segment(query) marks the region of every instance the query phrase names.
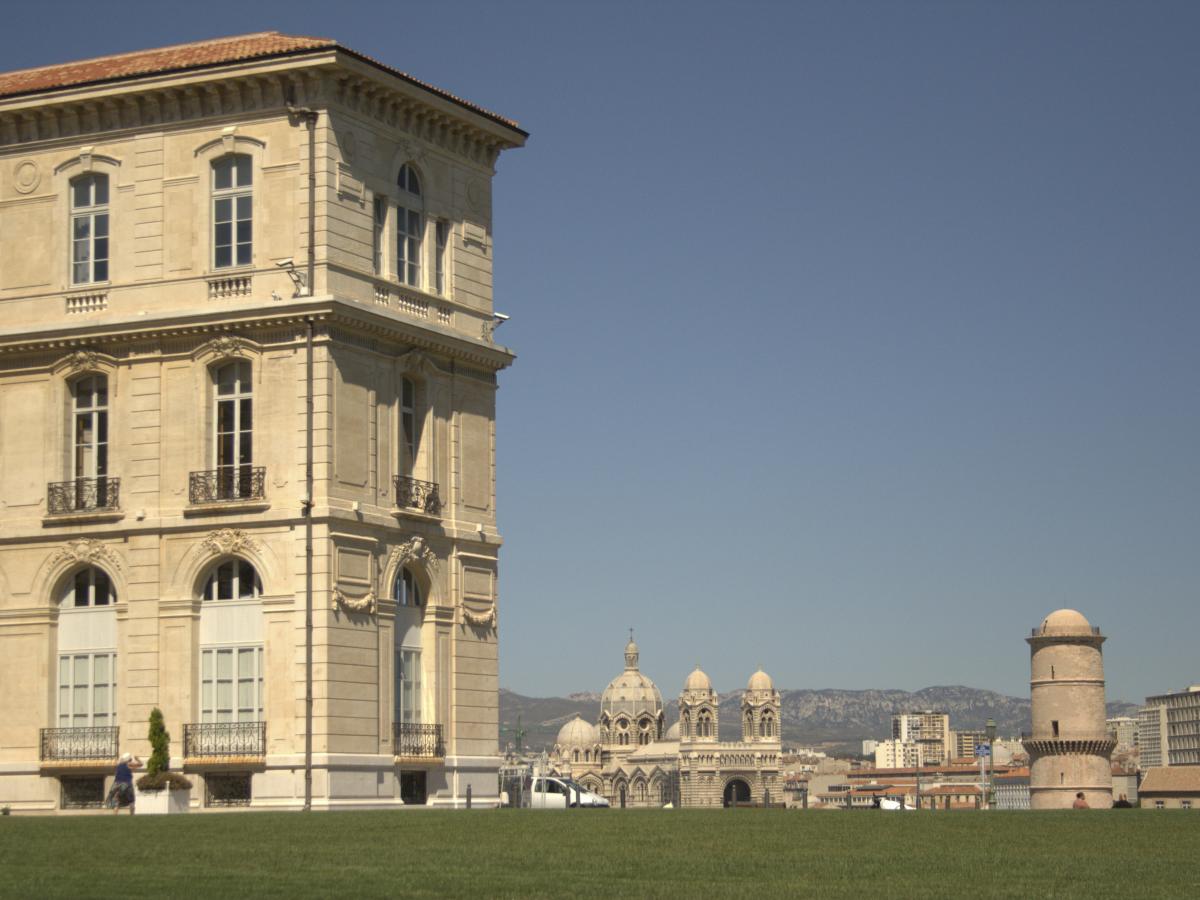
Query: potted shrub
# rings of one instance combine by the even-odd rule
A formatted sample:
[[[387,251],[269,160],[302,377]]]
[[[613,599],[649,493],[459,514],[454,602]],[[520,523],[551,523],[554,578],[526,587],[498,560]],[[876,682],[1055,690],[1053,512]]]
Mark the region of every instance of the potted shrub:
[[[191,783],[184,775],[169,771],[170,757],[170,736],[166,729],[162,713],[157,707],[150,713],[148,738],[153,750],[147,764],[147,772],[136,780],[135,814],[161,814],[186,812],[189,806]]]

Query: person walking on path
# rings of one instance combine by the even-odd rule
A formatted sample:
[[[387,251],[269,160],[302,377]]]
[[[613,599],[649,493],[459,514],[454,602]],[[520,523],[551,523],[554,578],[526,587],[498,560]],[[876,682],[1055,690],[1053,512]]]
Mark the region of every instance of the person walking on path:
[[[107,798],[106,803],[113,808],[115,814],[119,814],[120,808],[127,805],[131,814],[134,813],[135,794],[133,788],[133,770],[142,768],[142,760],[127,752],[120,756],[115,772],[114,781]]]
[[[1073,809],[1090,809],[1090,807],[1086,800],[1083,792],[1077,792],[1073,805]]]

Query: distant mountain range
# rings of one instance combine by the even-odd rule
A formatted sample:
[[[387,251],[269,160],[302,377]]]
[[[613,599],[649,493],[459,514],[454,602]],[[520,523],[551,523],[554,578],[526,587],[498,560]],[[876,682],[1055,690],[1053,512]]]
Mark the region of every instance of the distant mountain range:
[[[862,739],[890,737],[892,713],[922,709],[935,709],[948,712],[953,730],[982,730],[988,717],[995,718],[1000,736],[1015,736],[1030,729],[1030,700],[962,686],[934,686],[913,693],[899,690],[781,690],[783,737],[786,744],[823,746],[829,749],[861,750]],[[524,735],[523,745],[534,750],[552,746],[560,727],[577,714],[593,724],[598,718],[600,695],[592,692],[571,694],[566,697],[532,698],[504,689],[500,691],[500,741],[502,749],[514,744],[518,715]],[[723,694],[720,706],[720,738],[727,741],[740,738],[740,691]],[[1108,716],[1136,715],[1137,704],[1118,702],[1108,704]],[[666,724],[674,723],[679,709],[672,698],[666,701]]]

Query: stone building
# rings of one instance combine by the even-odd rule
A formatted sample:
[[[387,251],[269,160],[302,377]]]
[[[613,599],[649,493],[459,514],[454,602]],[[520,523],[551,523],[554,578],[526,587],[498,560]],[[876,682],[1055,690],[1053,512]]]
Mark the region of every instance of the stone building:
[[[469,787],[479,803],[497,800],[497,551],[494,412],[497,375],[514,357],[493,339],[491,181],[498,154],[526,140],[517,124],[328,40],[268,32],[0,74],[0,495],[0,684],[0,803],[21,811],[96,805],[119,750],[147,755],[147,714],[161,707],[172,735],[172,765],[193,777],[192,805],[341,808],[460,803]]]
[[[1030,759],[1030,808],[1035,809],[1071,808],[1077,793],[1082,792],[1091,808],[1109,808],[1112,804],[1111,755],[1115,745],[1106,728],[1105,684],[1101,646],[1106,638],[1078,612],[1067,608],[1051,613],[1027,640],[1031,648],[1031,694],[1032,732],[1023,743]]]
[[[676,802],[685,807],[716,807],[738,803],[783,803],[780,775],[781,746],[780,697],[768,675],[760,670],[751,677],[741,699],[741,741],[722,742],[719,737],[719,698],[706,674],[697,667],[687,678],[678,701],[680,719],[665,732],[663,702],[657,686],[639,670],[639,648],[632,638],[625,648],[625,670],[610,682],[601,696],[600,713],[595,727],[577,717],[561,728],[550,759],[555,771],[567,774],[617,807],[661,806]]]
[[[948,761],[954,755],[953,734],[950,728],[948,713],[934,710],[920,710],[892,715],[892,739],[907,742],[915,742],[920,745],[922,765],[940,765]]]

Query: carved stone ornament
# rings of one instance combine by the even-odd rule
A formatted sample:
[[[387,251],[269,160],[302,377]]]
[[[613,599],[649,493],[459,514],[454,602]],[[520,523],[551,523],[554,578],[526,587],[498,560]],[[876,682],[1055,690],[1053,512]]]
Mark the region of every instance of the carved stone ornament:
[[[476,613],[465,607],[463,609],[463,614],[464,618],[469,624],[481,627],[495,628],[497,623],[497,614],[495,606],[493,604],[488,611],[483,613]]]
[[[239,529],[224,528],[210,533],[201,544],[204,549],[215,555],[229,555],[242,553],[255,550],[258,546],[247,533]]]
[[[82,562],[90,564],[103,563],[115,569],[121,569],[120,558],[104,544],[98,541],[90,539],[83,539],[70,542],[60,548],[52,555],[50,562],[53,567],[64,561],[71,564]]]
[[[238,356],[245,355],[248,345],[244,339],[230,335],[221,335],[208,342],[204,349],[218,356]]]
[[[372,615],[376,613],[376,596],[372,590],[361,597],[350,597],[346,595],[338,588],[334,588],[331,608],[337,610],[339,606],[348,612]]]
[[[397,356],[397,363],[402,371],[423,374],[428,374],[435,368],[429,356],[420,350],[411,350]]]
[[[30,194],[38,187],[41,177],[41,173],[36,162],[30,158],[17,163],[13,171],[13,188],[20,194]]]
[[[65,358],[65,368],[70,374],[74,374],[96,368],[99,361],[99,356],[95,351],[87,350],[77,350]]]
[[[391,553],[388,566],[385,568],[395,571],[408,562],[420,562],[432,571],[438,567],[437,557],[421,536],[414,536],[396,547]]]

